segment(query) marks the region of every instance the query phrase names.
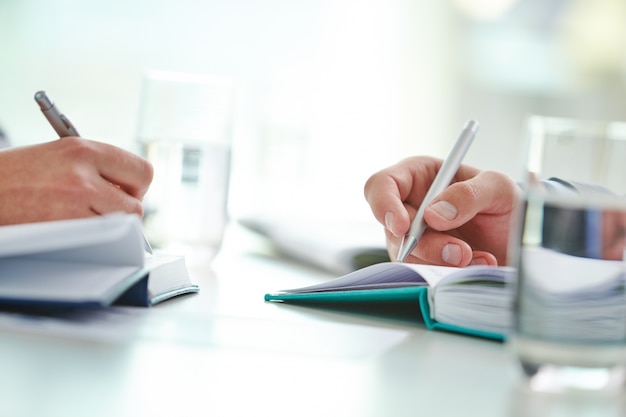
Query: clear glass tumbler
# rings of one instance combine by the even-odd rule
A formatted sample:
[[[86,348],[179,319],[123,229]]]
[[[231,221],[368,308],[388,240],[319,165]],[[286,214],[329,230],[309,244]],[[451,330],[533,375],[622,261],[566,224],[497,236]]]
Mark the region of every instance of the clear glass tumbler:
[[[214,253],[219,250],[228,218],[228,198],[234,114],[235,83],[231,78],[208,75],[158,71],[152,71],[144,77],[140,107],[137,137],[143,155],[154,165],[154,180],[144,200],[145,209],[144,224],[147,237],[154,246],[168,249],[191,246],[208,248]]]
[[[533,116],[528,119],[524,190],[525,198],[522,208],[519,232],[515,234],[511,259],[517,261],[518,273],[515,301],[515,322],[511,345],[532,390],[556,392],[576,390],[595,391],[622,389],[626,376],[626,197],[626,123],[567,119]]]

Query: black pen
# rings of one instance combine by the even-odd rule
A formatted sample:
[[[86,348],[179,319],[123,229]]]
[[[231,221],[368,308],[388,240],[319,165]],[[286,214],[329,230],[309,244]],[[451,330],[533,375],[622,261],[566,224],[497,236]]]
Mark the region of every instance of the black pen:
[[[71,136],[80,137],[79,133],[69,119],[65,115],[61,113],[52,100],[48,97],[44,91],[37,91],[34,97],[35,101],[39,104],[42,112],[60,138]],[[144,233],[144,243],[146,251],[151,254],[153,253],[152,248]]]

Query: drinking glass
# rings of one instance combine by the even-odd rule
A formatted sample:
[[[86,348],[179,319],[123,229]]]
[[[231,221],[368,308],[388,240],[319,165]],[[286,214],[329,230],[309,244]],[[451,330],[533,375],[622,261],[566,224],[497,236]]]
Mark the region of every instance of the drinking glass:
[[[520,228],[513,238],[511,257],[517,264],[518,273],[514,306],[515,320],[511,344],[531,390],[555,392],[568,391],[603,391],[623,388],[626,375],[626,291],[625,287],[626,211],[626,123],[530,116],[527,121],[525,162],[524,203],[520,212]]]
[[[220,249],[227,220],[227,209],[233,127],[234,81],[228,77],[160,71],[152,71],[146,75],[143,81],[137,137],[143,155],[154,165],[154,180],[144,200],[145,209],[144,224],[146,235],[154,246],[164,248],[194,246],[207,247],[214,253]]]

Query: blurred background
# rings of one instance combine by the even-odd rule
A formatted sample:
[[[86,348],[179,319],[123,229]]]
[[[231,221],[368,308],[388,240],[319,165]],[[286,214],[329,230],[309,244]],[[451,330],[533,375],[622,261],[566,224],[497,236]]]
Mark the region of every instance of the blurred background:
[[[599,119],[626,120],[626,3],[622,0],[230,0],[0,0],[0,124],[15,146],[55,139],[55,135],[32,99],[36,90],[45,89],[76,125],[84,137],[105,141],[135,151],[142,76],[152,69],[234,77],[238,84],[232,170],[231,211],[235,217],[257,212],[297,212],[336,217],[369,217],[369,211],[362,194],[363,185],[370,174],[409,155],[426,154],[444,157],[464,122],[472,117],[481,123],[481,130],[465,161],[481,168],[500,170],[517,177],[524,118],[531,113]]]

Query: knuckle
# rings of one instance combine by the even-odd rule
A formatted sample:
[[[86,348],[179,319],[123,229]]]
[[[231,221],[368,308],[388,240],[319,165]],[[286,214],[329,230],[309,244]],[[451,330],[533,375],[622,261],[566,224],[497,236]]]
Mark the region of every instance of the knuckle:
[[[364,185],[363,190],[364,195],[367,199],[371,192],[371,190],[378,174],[374,174],[367,179]]]
[[[494,193],[501,197],[499,201],[515,203],[520,198],[521,190],[517,185],[513,179],[506,175],[495,171],[486,171],[482,174],[485,176],[487,182],[493,185],[495,189]]]
[[[472,182],[466,182],[457,183],[456,192],[461,202],[472,202],[477,200],[480,196],[480,192],[476,185]]]
[[[66,182],[68,186],[67,188],[72,191],[76,193],[81,194],[92,195],[96,193],[96,188],[91,179],[91,176],[78,166],[70,168],[67,173]]]
[[[140,200],[136,199],[132,199],[131,205],[130,207],[131,213],[135,213],[137,214],[141,217],[143,217],[144,212],[143,207]]]
[[[73,160],[92,160],[93,158],[94,150],[90,142],[79,138],[73,137],[65,137],[58,140],[62,141],[62,144],[65,152],[70,155]]]
[[[143,168],[142,172],[144,172],[144,178],[146,179],[146,183],[149,185],[152,181],[154,177],[154,168],[152,164],[148,161],[144,159],[143,160]]]

